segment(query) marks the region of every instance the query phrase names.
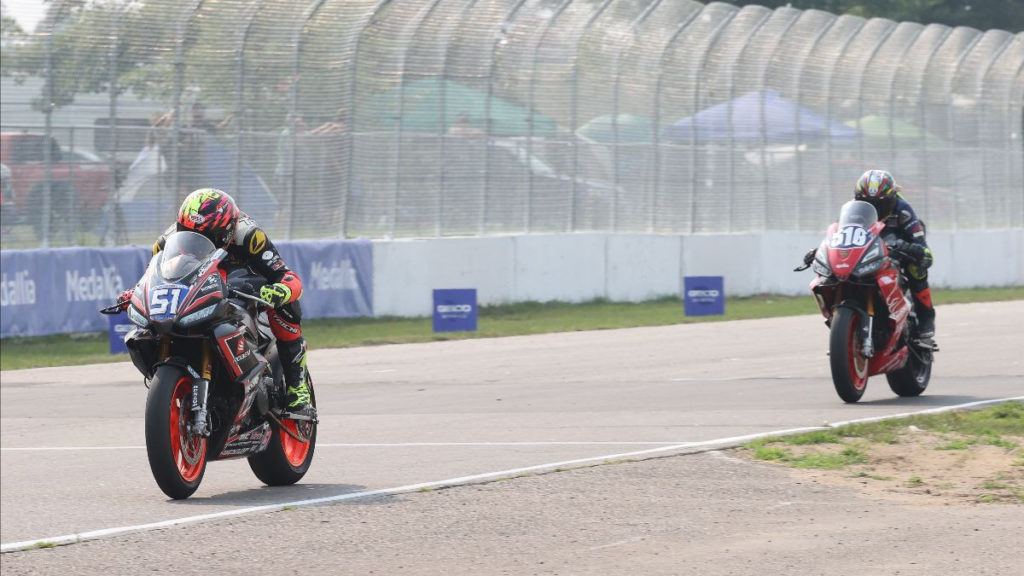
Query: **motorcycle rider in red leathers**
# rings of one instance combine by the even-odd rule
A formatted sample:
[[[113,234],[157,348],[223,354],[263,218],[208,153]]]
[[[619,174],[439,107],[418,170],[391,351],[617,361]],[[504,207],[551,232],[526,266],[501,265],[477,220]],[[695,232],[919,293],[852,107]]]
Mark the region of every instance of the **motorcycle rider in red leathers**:
[[[935,311],[932,302],[927,270],[933,263],[932,253],[926,242],[924,222],[919,220],[910,204],[900,194],[901,188],[886,170],[868,170],[858,180],[855,190],[855,199],[873,204],[880,220],[886,224],[880,235],[884,236],[891,235],[897,238],[892,248],[904,257],[899,260],[908,279],[914,302],[914,310],[917,317],[917,337],[923,340],[933,340]],[[808,265],[814,260],[815,248],[804,257],[804,263]]]
[[[199,233],[211,240],[216,247],[225,249],[229,255],[228,262],[247,266],[254,272],[265,277],[270,283],[261,287],[259,297],[271,307],[268,311],[271,328],[277,340],[277,348],[285,372],[288,412],[315,419],[316,415],[310,400],[306,369],[306,345],[301,328],[301,310],[298,301],[302,294],[302,285],[300,277],[289,269],[273,244],[256,222],[238,208],[231,196],[212,187],[194,191],[186,197],[180,208],[176,223],[170,226],[153,246],[153,255],[162,250],[166,236],[176,231],[190,231]],[[132,288],[120,295],[119,302],[127,303],[130,299]]]

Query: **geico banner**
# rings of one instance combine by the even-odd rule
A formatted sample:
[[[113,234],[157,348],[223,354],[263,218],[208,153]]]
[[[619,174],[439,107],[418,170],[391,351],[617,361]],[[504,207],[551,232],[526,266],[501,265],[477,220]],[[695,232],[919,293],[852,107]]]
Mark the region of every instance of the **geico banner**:
[[[0,337],[44,335],[58,333],[89,332],[107,330],[108,320],[98,313],[99,309],[112,303],[121,291],[134,285],[145,269],[151,255],[150,249],[138,247],[120,247],[103,249],[75,248],[0,251]]]
[[[118,247],[114,248],[77,248],[0,251],[0,337],[44,335],[48,334],[104,331],[108,330],[108,320],[97,311],[112,303],[120,292],[135,285],[151,259],[151,249],[142,247]],[[367,240],[326,242],[282,242],[277,244],[286,262],[303,279],[304,291],[301,300],[304,318],[369,316],[373,314],[372,299],[372,243]]]

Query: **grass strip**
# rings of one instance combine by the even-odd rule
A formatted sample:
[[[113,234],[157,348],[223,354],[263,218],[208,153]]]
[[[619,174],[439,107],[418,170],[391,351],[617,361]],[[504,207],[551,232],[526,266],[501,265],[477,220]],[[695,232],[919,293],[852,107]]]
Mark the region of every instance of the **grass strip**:
[[[480,308],[477,332],[433,333],[431,317],[407,318],[392,317],[306,320],[303,324],[304,335],[312,349],[424,342],[650,326],[818,314],[817,306],[811,296],[759,296],[727,299],[725,316],[686,317],[680,299],[672,297],[638,303],[627,303],[599,300],[578,304],[533,302]],[[107,332],[25,338],[0,339],[0,370],[126,361],[126,355],[110,355]],[[1024,299],[1024,287],[945,291],[935,291],[933,298],[937,305],[958,303],[1016,300]]]

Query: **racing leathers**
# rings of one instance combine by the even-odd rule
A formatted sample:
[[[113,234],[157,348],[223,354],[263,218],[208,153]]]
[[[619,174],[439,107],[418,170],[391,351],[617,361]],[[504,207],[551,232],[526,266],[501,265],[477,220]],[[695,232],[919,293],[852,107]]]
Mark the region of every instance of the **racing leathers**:
[[[934,324],[935,312],[927,279],[928,269],[933,264],[933,255],[927,244],[925,224],[919,219],[911,206],[900,194],[894,209],[884,220],[885,226],[881,234],[885,239],[892,235],[897,239],[895,243],[890,242],[901,257],[900,261],[907,277],[914,300],[914,310],[918,320],[918,337],[928,339],[934,337]]]
[[[277,347],[284,373],[289,411],[314,417],[315,411],[311,404],[307,382],[306,359],[306,345],[301,328],[301,311],[299,300],[302,294],[302,282],[298,275],[287,267],[279,252],[256,221],[243,212],[240,212],[233,236],[228,245],[223,247],[230,254],[226,265],[238,267],[246,266],[254,272],[266,278],[270,284],[261,288],[260,297],[275,307],[267,309],[270,326],[277,340]],[[152,248],[154,254],[162,250],[166,237],[177,230],[177,224],[172,224],[157,241]]]

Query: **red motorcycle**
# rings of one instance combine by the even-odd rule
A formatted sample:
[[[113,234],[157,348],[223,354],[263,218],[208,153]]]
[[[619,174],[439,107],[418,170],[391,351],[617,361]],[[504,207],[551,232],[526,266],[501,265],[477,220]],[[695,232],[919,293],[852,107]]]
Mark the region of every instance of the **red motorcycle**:
[[[798,271],[811,267],[816,276],[809,285],[830,330],[829,356],[833,383],[840,398],[849,403],[857,402],[863,396],[869,376],[884,374],[893,392],[902,397],[919,396],[927,387],[930,379],[934,352],[939,351],[933,340],[916,338],[917,320],[906,278],[902,275],[900,263],[906,256],[902,250],[906,242],[894,237],[881,237],[885,222],[878,221],[876,209],[869,203],[854,200],[843,205],[838,222],[830,226],[811,263],[794,269]]]

